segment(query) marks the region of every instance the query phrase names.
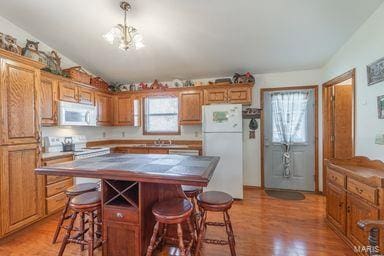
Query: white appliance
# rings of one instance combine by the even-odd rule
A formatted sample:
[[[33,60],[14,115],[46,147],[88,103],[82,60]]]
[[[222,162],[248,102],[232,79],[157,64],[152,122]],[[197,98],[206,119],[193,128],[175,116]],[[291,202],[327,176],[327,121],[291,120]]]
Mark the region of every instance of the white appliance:
[[[243,146],[242,123],[242,104],[218,104],[216,105],[211,105],[203,106],[203,154],[207,156],[219,156],[220,160],[211,180],[206,190],[210,191],[214,190],[221,191],[228,193],[234,198],[243,199]]]
[[[82,104],[74,103],[59,101],[58,105],[59,121],[59,125],[80,126],[96,126],[96,115],[97,115],[95,106]]]
[[[75,160],[93,157],[104,155],[110,153],[110,148],[102,147],[95,147],[87,148],[86,144],[87,142],[85,135],[72,135],[71,137],[74,145],[74,152],[73,150],[74,160]],[[45,152],[62,152],[63,148],[62,144],[66,137],[60,137],[48,136],[43,138],[44,140],[44,144]],[[75,184],[78,184],[90,182],[99,182],[100,180],[98,179],[75,177]]]

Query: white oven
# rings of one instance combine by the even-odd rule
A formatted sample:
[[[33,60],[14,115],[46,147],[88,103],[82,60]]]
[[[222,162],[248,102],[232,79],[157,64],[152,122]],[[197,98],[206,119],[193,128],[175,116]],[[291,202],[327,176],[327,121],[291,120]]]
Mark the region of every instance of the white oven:
[[[67,102],[59,101],[58,107],[59,119],[59,125],[80,126],[96,126],[96,107],[94,106]]]

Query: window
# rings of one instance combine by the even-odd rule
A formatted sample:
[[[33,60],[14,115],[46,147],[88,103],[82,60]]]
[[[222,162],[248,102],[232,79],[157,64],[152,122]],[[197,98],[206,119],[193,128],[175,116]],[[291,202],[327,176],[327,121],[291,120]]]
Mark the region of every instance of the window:
[[[145,98],[144,107],[144,134],[179,134],[178,109],[178,98],[173,96],[154,96]]]
[[[277,93],[274,95],[272,95],[272,130],[272,143],[281,143],[284,135],[280,134],[282,131],[286,133],[291,132],[293,136],[291,141],[294,143],[307,143],[307,108],[308,92],[288,92],[286,93]],[[282,125],[283,126],[279,129],[278,125]]]

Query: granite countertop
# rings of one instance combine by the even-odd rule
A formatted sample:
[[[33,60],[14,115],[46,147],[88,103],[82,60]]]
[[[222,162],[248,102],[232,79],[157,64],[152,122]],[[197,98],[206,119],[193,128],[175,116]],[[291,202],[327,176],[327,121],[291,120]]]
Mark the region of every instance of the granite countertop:
[[[168,155],[148,154],[129,154],[114,153],[106,155],[84,159],[42,167],[36,169],[37,174],[51,175],[72,176],[107,179],[126,180],[144,182],[168,184],[180,184],[202,186],[207,186],[219,161],[219,157],[197,156]]]

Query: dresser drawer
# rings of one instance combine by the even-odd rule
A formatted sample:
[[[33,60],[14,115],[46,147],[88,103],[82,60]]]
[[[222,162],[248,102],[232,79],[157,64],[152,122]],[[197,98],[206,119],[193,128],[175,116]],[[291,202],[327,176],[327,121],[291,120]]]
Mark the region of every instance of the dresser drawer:
[[[46,199],[47,212],[48,214],[52,213],[65,206],[67,199],[66,195],[62,192]]]
[[[328,169],[327,172],[327,179],[331,182],[336,185],[338,185],[342,187],[345,187],[345,184],[346,176],[331,169]]]
[[[348,178],[347,183],[347,190],[367,200],[372,203],[377,204],[378,193],[377,189],[376,189],[358,181],[351,178]]]
[[[47,186],[46,187],[46,197],[49,197],[64,191],[73,184],[72,179],[68,179],[55,183],[51,184]]]
[[[104,208],[103,217],[107,220],[117,221],[122,222],[127,222],[135,224],[139,224],[139,213],[138,209],[134,208],[126,208],[110,206],[105,206]]]
[[[68,180],[66,179],[71,179],[70,177],[64,176],[53,176],[49,175],[49,177],[47,174],[46,179],[46,185],[48,185],[59,182],[59,181]]]

